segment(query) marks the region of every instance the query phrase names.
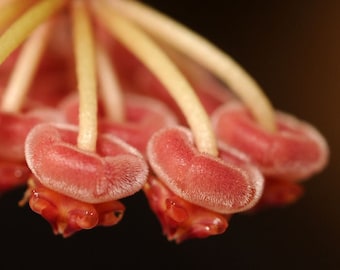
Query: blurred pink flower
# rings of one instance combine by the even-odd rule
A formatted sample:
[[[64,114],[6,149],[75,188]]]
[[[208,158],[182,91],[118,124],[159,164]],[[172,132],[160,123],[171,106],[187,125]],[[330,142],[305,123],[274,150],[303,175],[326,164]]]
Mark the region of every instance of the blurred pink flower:
[[[116,225],[123,217],[126,207],[119,201],[140,192],[144,193],[168,240],[180,243],[191,238],[203,238],[224,233],[233,215],[270,207],[284,206],[294,202],[303,194],[302,180],[310,179],[327,166],[329,151],[326,140],[312,125],[287,114],[275,110],[256,81],[228,55],[200,36],[164,15],[137,1],[114,0],[108,1],[52,0],[0,1],[0,193],[25,185],[27,189],[19,205],[29,204],[30,208],[48,221],[54,233],[68,237],[81,230]]]

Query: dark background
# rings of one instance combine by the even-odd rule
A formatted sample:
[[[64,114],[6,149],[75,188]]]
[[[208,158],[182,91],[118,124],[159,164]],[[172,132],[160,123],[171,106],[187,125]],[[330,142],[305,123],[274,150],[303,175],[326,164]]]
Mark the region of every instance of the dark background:
[[[149,210],[143,195],[139,194],[124,201],[128,209],[121,224],[110,228],[99,228],[81,232],[67,239],[52,234],[49,224],[27,207],[19,208],[16,202],[21,198],[23,190],[17,190],[0,197],[0,269],[11,269],[20,266],[49,269],[55,267],[69,267],[101,269],[123,269],[127,267],[135,267],[159,269],[260,269],[340,269],[340,198],[339,194],[340,158],[339,154],[340,130],[339,120],[340,114],[340,31],[340,1],[309,1],[305,0],[291,1],[251,1],[239,0],[181,1],[159,0],[146,2],[177,19],[209,39],[236,59],[261,85],[277,109],[289,112],[315,125],[327,137],[331,150],[331,158],[328,168],[305,183],[306,192],[304,197],[295,204],[286,208],[268,210],[253,216],[235,215],[231,221],[230,228],[222,235],[200,240],[193,240],[177,245],[166,240],[154,215]]]

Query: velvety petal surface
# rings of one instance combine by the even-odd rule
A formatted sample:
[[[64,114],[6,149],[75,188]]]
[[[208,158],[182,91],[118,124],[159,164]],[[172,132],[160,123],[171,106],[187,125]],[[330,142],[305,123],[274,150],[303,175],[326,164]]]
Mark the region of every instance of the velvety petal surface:
[[[226,214],[238,212],[251,208],[258,200],[261,194],[263,186],[263,178],[257,169],[249,164],[239,165],[240,160],[237,156],[234,162],[230,155],[227,161],[218,157],[214,157],[204,153],[200,153],[195,147],[191,133],[188,129],[181,127],[172,127],[163,129],[154,134],[149,143],[148,148],[148,159],[153,170],[160,180],[171,190],[180,197],[190,202],[217,212]]]
[[[101,136],[98,139],[96,152],[90,152],[79,149],[76,145],[77,133],[77,129],[73,126],[66,125],[60,126],[49,124],[41,124],[33,129],[27,137],[25,151],[28,166],[41,183],[50,189],[79,200],[92,203],[99,203],[119,199],[133,194],[141,189],[147,178],[148,172],[148,168],[146,163],[138,151],[118,138],[111,135]]]

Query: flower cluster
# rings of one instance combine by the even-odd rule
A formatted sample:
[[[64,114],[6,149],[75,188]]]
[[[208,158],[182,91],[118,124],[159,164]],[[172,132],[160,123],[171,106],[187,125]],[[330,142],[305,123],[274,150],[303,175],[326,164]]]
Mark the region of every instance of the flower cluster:
[[[167,238],[178,243],[191,238],[202,238],[223,233],[227,228],[231,217],[237,213],[258,211],[267,207],[285,206],[298,200],[304,191],[301,181],[308,179],[326,167],[329,153],[327,142],[313,126],[289,114],[275,110],[258,85],[233,59],[206,40],[170,18],[139,2],[126,0],[0,0],[0,193],[25,185],[26,190],[18,205],[29,204],[30,208],[49,222],[55,234],[68,237],[81,230],[102,226],[113,226],[123,218],[125,210],[122,199],[143,191]]]

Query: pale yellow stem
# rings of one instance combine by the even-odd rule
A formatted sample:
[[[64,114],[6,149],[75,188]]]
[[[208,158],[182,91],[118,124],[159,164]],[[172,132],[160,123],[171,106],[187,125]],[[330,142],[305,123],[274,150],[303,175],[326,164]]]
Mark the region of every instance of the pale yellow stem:
[[[34,1],[32,0],[24,0],[26,1],[20,0],[7,0],[0,3],[0,31],[1,31],[11,23],[25,11]]]
[[[216,140],[212,129],[210,120],[195,92],[187,80],[167,55],[162,50],[159,46],[142,31],[101,2],[95,5],[98,17],[105,24],[115,37],[119,40],[149,68],[166,88],[169,93],[174,99],[183,112],[192,131],[194,136],[197,148],[201,151],[215,156],[218,154]]]
[[[7,29],[0,38],[0,65],[30,34],[39,25],[64,6],[66,0],[45,0],[39,2],[35,5],[29,9]]]
[[[183,25],[177,22],[165,15],[137,1],[120,0],[108,1],[114,9],[130,19],[144,29],[159,39],[172,46],[201,65],[205,67],[231,88],[248,107],[260,124],[268,131],[274,131],[276,128],[274,110],[270,102],[258,84],[234,59],[211,43],[207,40],[195,33]]]
[[[9,80],[9,82],[3,94],[0,107],[1,111],[12,112],[18,112],[21,108],[26,96],[27,92],[35,74],[43,52],[47,44],[47,43],[51,28],[50,21],[38,27],[32,35],[24,45],[17,61],[14,69]]]
[[[106,116],[111,120],[117,122],[123,122],[125,118],[124,101],[121,87],[116,76],[116,74],[108,53],[104,47],[99,44],[97,46],[97,56],[98,74],[99,78],[100,88],[99,88],[103,103]]]
[[[95,46],[92,27],[87,9],[83,0],[76,0],[72,2],[73,18],[73,28],[74,46],[78,86],[79,98],[79,131],[77,145],[81,150],[96,151],[97,133],[97,86],[96,69]]]

